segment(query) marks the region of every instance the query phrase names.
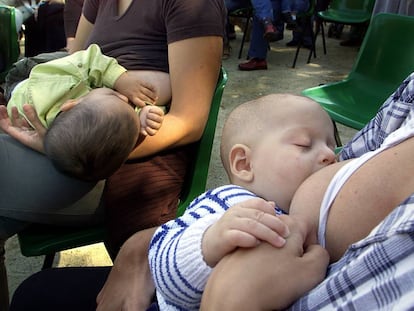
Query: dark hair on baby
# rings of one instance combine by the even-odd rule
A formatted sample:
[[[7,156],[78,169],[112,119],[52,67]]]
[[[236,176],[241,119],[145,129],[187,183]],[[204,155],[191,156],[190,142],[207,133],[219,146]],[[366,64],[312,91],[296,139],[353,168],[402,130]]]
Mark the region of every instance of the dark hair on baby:
[[[105,107],[99,103],[90,102],[86,104],[82,103],[75,106],[69,110],[60,113],[53,122],[46,134],[44,144],[46,154],[51,160],[54,166],[59,170],[70,176],[87,181],[95,181],[107,178],[115,172],[126,160],[128,156],[135,146],[139,133],[137,121],[133,116],[126,111],[117,114],[105,111]]]

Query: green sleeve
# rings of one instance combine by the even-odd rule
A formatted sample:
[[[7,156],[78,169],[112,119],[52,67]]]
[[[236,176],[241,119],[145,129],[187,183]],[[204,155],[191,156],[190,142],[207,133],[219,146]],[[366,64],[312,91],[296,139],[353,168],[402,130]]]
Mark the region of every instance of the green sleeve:
[[[60,111],[60,107],[69,99],[75,99],[85,95],[93,88],[104,87],[113,88],[115,81],[127,70],[117,63],[116,59],[103,55],[97,45],[93,44],[86,50],[80,51],[68,56],[35,66],[32,70],[28,79],[19,84],[14,91],[8,105],[9,111],[12,106],[16,106],[22,115],[22,105],[26,103],[32,104],[35,108],[43,125],[48,127]]]

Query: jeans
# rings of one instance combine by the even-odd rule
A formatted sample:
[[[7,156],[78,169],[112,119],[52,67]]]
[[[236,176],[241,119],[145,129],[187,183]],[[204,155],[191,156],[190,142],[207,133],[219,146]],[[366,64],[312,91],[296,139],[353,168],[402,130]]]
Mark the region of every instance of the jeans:
[[[279,0],[281,4],[281,11],[282,13],[289,12],[303,12],[307,10],[309,6],[309,0]]]
[[[228,11],[229,12],[233,11],[237,9],[253,6],[255,14],[255,18],[256,17],[261,21],[268,19],[272,20],[273,18],[272,11],[272,7],[271,0],[250,0],[252,1],[246,0],[225,0],[225,4]]]
[[[28,223],[32,222],[62,225],[86,225],[97,222],[103,222],[102,208],[100,208],[100,199],[103,188],[103,183],[85,182],[68,177],[57,171],[46,156],[24,146],[6,134],[0,134],[0,239],[6,239],[19,231]]]
[[[258,19],[254,17],[253,19],[252,34],[251,41],[248,53],[248,57],[251,58],[266,59],[268,50],[268,42],[264,39],[263,34],[263,27],[261,23]],[[285,0],[271,0],[273,11],[273,23],[281,35],[281,39],[283,39],[284,24],[281,17],[282,9],[282,2]],[[307,10],[309,4],[308,0],[301,0],[296,2],[301,5],[298,8],[298,12],[302,12]],[[311,37],[306,36],[304,39],[305,44],[311,42]],[[301,34],[293,32],[293,36],[294,40],[298,39]]]

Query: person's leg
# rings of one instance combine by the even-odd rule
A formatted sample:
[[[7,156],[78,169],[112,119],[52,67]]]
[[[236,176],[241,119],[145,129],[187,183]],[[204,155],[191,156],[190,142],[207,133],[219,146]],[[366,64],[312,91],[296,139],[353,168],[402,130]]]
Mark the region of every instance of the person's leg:
[[[41,36],[40,33],[39,26],[36,19],[34,15],[32,15],[24,22],[25,28],[24,32],[25,38],[25,50],[24,48],[25,53],[25,57],[29,57],[34,56],[40,53],[41,47],[45,45],[45,36]]]
[[[282,14],[281,0],[271,0],[271,2],[273,10],[273,22],[280,34],[279,40],[281,40],[283,39],[284,27],[284,23],[283,19]]]
[[[126,163],[113,175],[107,180],[104,195],[104,203],[108,227],[108,238],[107,245],[109,252],[113,258],[118,252],[122,244],[135,233],[141,230],[158,226],[169,220],[175,218],[180,195],[193,150],[193,145],[162,152],[155,156],[140,160]]]
[[[66,47],[66,37],[64,29],[64,22],[63,11],[65,5],[60,3],[46,3],[39,6],[38,13],[38,22],[41,26],[41,32],[46,38],[45,45],[39,53],[46,53],[58,51]]]
[[[89,311],[96,310],[96,298],[106,279],[111,268],[109,267],[68,267],[64,268],[54,268],[40,271],[27,278],[16,290],[11,300],[10,311],[19,311],[34,310],[53,311],[57,310],[62,311],[66,310],[71,311],[75,310],[80,311]]]
[[[263,27],[261,23],[258,19],[254,17],[253,19],[252,30],[252,35],[250,44],[248,52],[248,57],[250,58],[263,59],[261,60],[266,59],[267,55],[268,47],[268,43],[263,37]]]
[[[7,307],[9,302],[8,281],[7,273],[5,265],[5,240],[0,238],[0,310],[7,310]]]
[[[281,0],[281,11],[282,13],[291,12],[291,0]]]
[[[234,11],[234,10],[248,7],[251,5],[249,0],[225,0],[225,5],[228,12]]]
[[[25,222],[32,222],[67,225],[80,225],[89,223],[95,219],[99,207],[100,195],[99,191],[95,194],[94,190],[96,183],[83,182],[66,176],[57,171],[45,156],[24,146],[6,134],[0,134],[0,239],[6,239],[21,230]],[[80,200],[86,196],[86,201]]]
[[[251,0],[251,2],[254,8],[255,12],[255,14],[258,18],[258,19],[262,21],[268,19],[268,20],[272,20],[273,19],[272,6],[270,0]]]
[[[104,286],[97,297],[98,306],[96,311],[105,310],[121,310],[123,306],[128,306],[133,310],[146,310],[154,297],[155,287],[149,267],[148,256],[148,250],[150,241],[156,229],[157,228],[151,228],[139,232],[130,237],[123,245],[114,262],[114,264]]]
[[[267,65],[266,58],[269,44],[263,36],[263,24],[259,21],[257,17],[253,17],[252,29],[251,38],[250,44],[248,52],[248,61],[239,64],[238,66],[239,70],[246,71],[267,69]]]
[[[293,2],[292,9],[293,10],[298,13],[298,17],[295,19],[295,23],[292,34],[293,36],[292,40],[285,45],[290,46],[297,46],[300,41],[303,40],[301,45],[307,48],[312,48],[312,32],[313,22],[309,19],[314,17],[301,17],[300,15],[308,10],[309,4],[308,0],[298,0]]]
[[[234,26],[230,21],[229,16],[226,16],[226,30],[225,28],[226,33],[223,40],[223,59],[226,59],[230,57],[231,53],[231,48],[229,40],[237,38],[234,30]],[[225,0],[225,4],[227,11],[227,13],[249,6],[250,4],[248,1],[244,0],[243,1],[239,0]]]
[[[358,24],[356,25],[352,25],[349,34],[349,38],[340,42],[341,47],[342,46],[359,46],[361,45],[367,29],[368,25],[364,24]]]
[[[269,44],[267,40],[263,36],[263,27],[260,21],[255,17],[253,17],[252,35],[248,53],[248,61],[239,64],[238,69],[246,71],[267,69],[267,64],[266,60]],[[284,27],[283,22],[281,19],[280,0],[272,0],[271,2],[273,10],[273,22],[276,28],[278,33],[276,41],[282,40]]]
[[[271,0],[252,0],[252,4],[254,9],[254,14],[257,19],[261,24],[263,28],[263,36],[266,41],[271,42],[278,41],[279,33],[277,29],[273,23],[273,10]]]

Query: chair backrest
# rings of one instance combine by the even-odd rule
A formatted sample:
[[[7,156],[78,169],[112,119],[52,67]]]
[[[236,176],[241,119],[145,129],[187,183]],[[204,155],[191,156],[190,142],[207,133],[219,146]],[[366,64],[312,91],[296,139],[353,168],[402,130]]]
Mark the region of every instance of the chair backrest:
[[[223,67],[220,73],[219,80],[216,87],[211,106],[208,120],[201,139],[197,144],[196,156],[189,171],[190,175],[186,178],[181,195],[180,203],[177,212],[177,216],[182,215],[186,208],[193,199],[200,194],[205,191],[208,174],[211,152],[212,150],[219,109],[224,88],[227,82],[227,74]]]
[[[15,8],[8,6],[0,5],[0,56],[2,59],[3,64],[2,65],[3,67],[0,71],[0,82],[3,82],[6,75],[8,71],[11,67],[13,63],[17,61],[20,53],[19,49],[18,36],[16,28],[15,17]]]
[[[330,5],[329,8],[330,9],[343,11],[347,11],[358,12],[358,11],[365,12],[372,12],[375,2],[375,0],[333,0]]]
[[[410,73],[414,71],[414,17],[387,13],[381,13],[374,16],[369,27],[361,46],[360,51],[348,77],[348,79],[356,81],[355,83],[366,83],[360,87],[372,92],[368,95],[374,98],[379,98],[381,104],[388,96],[381,98],[386,94],[390,95],[408,75]],[[374,90],[368,84],[371,81],[376,84]]]
[[[369,22],[372,14],[373,8],[375,4],[375,0],[332,0],[328,8],[324,11],[318,12],[318,16],[319,16],[326,20],[346,24],[353,24],[364,23]]]
[[[352,69],[346,78],[340,81],[303,90],[302,94],[313,99],[323,106],[328,112],[334,121],[359,130],[374,117],[382,103],[391,95],[408,75],[414,71],[414,16],[408,16],[385,13],[380,13],[373,17],[367,31]]]

